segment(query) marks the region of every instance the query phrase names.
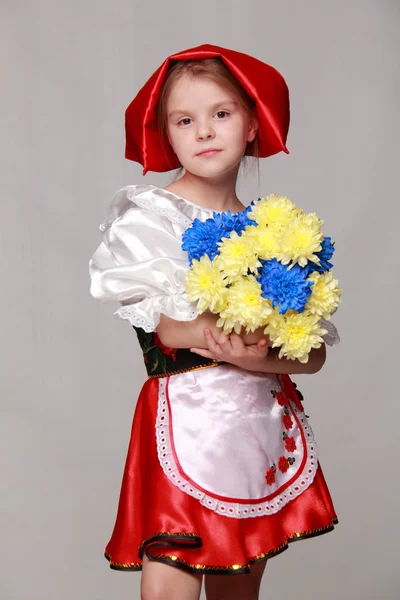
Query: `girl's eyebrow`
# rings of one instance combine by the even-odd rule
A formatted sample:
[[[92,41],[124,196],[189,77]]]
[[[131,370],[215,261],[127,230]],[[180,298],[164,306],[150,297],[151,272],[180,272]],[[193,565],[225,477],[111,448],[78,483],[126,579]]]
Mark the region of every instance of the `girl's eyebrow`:
[[[225,101],[221,101],[214,104],[210,106],[211,110],[213,111],[217,108],[222,105],[227,106],[227,105],[238,106],[238,102],[231,100],[227,100]],[[191,112],[189,110],[179,109],[178,109],[173,111],[167,116],[170,118],[176,115],[181,114],[186,114]]]

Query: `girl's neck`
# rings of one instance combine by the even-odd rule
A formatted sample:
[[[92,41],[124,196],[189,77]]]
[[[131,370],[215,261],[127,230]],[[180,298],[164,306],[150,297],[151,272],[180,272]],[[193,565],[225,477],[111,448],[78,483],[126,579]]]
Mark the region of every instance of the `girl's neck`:
[[[225,211],[230,210],[234,212],[242,211],[245,207],[240,201],[236,194],[236,183],[237,175],[221,181],[217,181],[199,177],[187,172],[180,178],[164,188],[200,206],[218,211]]]

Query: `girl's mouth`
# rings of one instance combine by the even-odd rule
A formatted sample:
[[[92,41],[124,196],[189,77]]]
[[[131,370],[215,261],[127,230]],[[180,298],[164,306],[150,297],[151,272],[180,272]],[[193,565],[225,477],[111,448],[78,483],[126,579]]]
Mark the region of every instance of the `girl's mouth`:
[[[221,150],[214,149],[210,149],[210,150],[205,151],[198,154],[197,156],[206,157],[211,157],[217,155]]]

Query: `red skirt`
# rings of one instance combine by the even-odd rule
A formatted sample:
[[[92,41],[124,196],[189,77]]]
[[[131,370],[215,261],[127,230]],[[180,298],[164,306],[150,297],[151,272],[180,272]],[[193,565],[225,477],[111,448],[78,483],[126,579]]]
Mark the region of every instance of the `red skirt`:
[[[332,530],[338,521],[320,465],[309,487],[274,514],[244,519],[229,518],[205,507],[195,498],[180,490],[165,475],[158,459],[155,430],[157,414],[159,379],[148,379],[142,388],[135,411],[123,478],[116,520],[112,536],[104,552],[112,570],[141,570],[144,552],[151,559],[178,567],[190,572],[224,574],[249,573],[251,563],[268,559],[284,551],[290,542],[322,534]]]

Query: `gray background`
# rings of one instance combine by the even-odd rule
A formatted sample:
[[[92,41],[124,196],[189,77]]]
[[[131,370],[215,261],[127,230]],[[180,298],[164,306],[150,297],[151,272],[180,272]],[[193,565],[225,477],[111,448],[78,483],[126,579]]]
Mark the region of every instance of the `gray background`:
[[[141,176],[141,167],[124,159],[124,109],[150,75],[169,54],[203,43],[214,43],[252,54],[276,67],[286,77],[291,93],[292,120],[288,140],[289,156],[282,153],[261,162],[261,181],[252,173],[239,186],[243,202],[274,191],[289,196],[304,209],[318,212],[336,243],[335,271],[345,292],[342,306],[334,318],[342,336],[342,345],[329,349],[328,361],[320,373],[295,377],[304,395],[340,523],[333,533],[295,544],[267,565],[260,597],[278,600],[394,599],[399,597],[399,470],[398,317],[391,314],[398,309],[399,91],[399,2],[365,0],[317,1],[215,1],[161,3],[155,0],[25,1],[1,0],[1,40],[2,87],[1,100],[1,270],[2,278],[1,411],[0,452],[3,464],[1,503],[1,599],[88,600],[139,598],[139,574],[112,572],[102,554],[113,527],[134,406],[146,374],[132,327],[111,315],[119,306],[98,304],[89,294],[88,261],[101,239],[98,226],[114,191],[127,184],[146,182],[162,186],[171,181],[171,174]]]

